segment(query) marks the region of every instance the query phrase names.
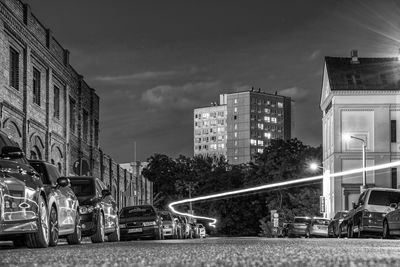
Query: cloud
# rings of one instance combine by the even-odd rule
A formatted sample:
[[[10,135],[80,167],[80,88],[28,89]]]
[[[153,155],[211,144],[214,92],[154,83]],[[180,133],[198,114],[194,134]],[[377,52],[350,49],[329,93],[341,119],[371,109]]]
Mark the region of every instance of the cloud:
[[[160,78],[177,75],[179,73],[176,71],[145,71],[147,72],[135,73],[126,75],[108,76],[99,76],[95,78],[95,80],[113,82],[119,82],[135,80],[160,79],[158,78]]]
[[[313,61],[317,59],[318,59],[319,55],[320,57],[321,51],[319,49],[318,50],[314,50],[308,57],[309,62],[310,61]]]
[[[213,96],[213,94],[220,86],[220,81],[214,81],[210,82],[187,83],[181,86],[163,85],[157,86],[147,90],[141,94],[141,101],[146,104],[162,109],[170,109],[195,108],[202,99],[208,99]]]
[[[297,101],[302,99],[307,96],[308,91],[300,88],[298,87],[290,87],[292,88],[288,88],[280,90],[279,89],[279,94],[285,96],[290,97],[293,99],[291,100]]]

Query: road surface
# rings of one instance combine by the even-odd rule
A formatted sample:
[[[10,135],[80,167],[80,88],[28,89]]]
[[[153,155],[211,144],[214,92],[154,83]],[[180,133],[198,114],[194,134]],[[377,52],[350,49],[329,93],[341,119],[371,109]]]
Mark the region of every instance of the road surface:
[[[301,266],[400,266],[400,240],[364,239],[296,239],[246,238],[208,238],[204,239],[151,241],[153,240],[95,244],[88,242],[84,244],[71,246],[64,243],[58,246],[45,249],[14,248],[11,244],[5,243],[0,244],[0,266],[7,266]]]

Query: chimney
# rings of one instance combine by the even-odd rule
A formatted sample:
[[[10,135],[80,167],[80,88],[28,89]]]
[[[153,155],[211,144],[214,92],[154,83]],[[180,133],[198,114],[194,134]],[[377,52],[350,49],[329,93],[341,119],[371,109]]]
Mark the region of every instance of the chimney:
[[[359,64],[358,55],[358,51],[356,50],[351,50],[351,63],[354,64]]]

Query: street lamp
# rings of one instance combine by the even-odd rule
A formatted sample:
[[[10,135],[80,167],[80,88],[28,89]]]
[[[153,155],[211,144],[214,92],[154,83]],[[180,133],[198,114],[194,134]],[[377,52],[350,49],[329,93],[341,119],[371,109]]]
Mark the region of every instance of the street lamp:
[[[319,166],[317,163],[313,162],[309,164],[309,168],[313,171],[315,171],[319,169],[322,169],[323,171],[323,167]]]
[[[361,191],[364,191],[366,188],[366,170],[365,172],[366,164],[366,143],[364,139],[360,138],[347,134],[345,135],[344,136],[344,140],[348,142],[349,141],[352,139],[354,139],[362,142],[362,155],[363,173],[363,177]]]

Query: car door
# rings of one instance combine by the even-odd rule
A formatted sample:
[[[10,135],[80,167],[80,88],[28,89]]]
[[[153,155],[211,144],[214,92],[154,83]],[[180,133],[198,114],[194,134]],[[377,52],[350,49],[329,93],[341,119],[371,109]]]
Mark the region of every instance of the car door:
[[[58,199],[59,213],[59,220],[60,232],[73,232],[75,228],[75,223],[78,203],[77,199],[70,186],[61,187],[57,186]],[[57,180],[60,176],[56,166],[48,164],[49,176],[52,184],[57,185]]]

